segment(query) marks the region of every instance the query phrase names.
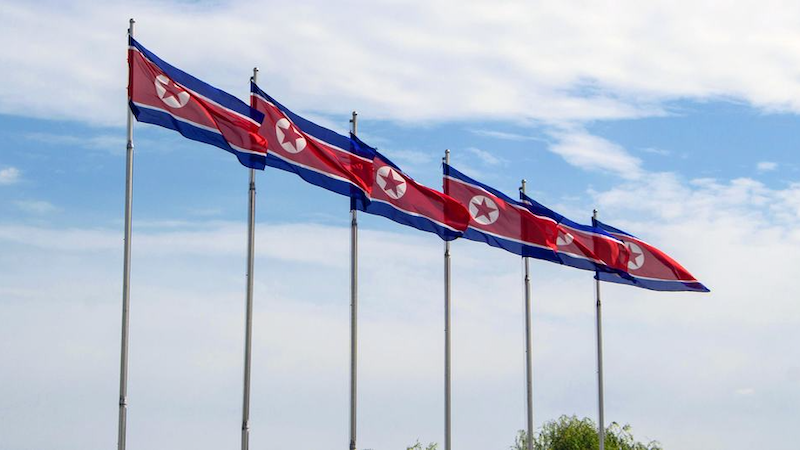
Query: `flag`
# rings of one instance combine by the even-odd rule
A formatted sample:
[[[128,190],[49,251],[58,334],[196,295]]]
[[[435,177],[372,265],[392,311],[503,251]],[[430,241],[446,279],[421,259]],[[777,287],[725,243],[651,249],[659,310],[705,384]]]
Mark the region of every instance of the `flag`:
[[[523,204],[490,187],[470,178],[448,165],[444,163],[444,174],[445,192],[465,206],[470,214],[469,225],[463,236],[464,238],[485,243],[525,257],[531,257],[561,263],[555,251],[557,235],[557,222],[550,218],[534,214]]]
[[[469,212],[457,201],[449,196],[415,182],[387,158],[376,151],[374,161],[374,181],[369,204],[357,199],[356,204],[359,210],[372,214],[383,216],[401,224],[437,234],[444,240],[452,240],[462,235],[470,220]],[[350,137],[357,140],[355,136]]]
[[[279,169],[295,173],[307,182],[331,191],[367,202],[373,185],[373,150],[357,141],[315,124],[293,113],[264,92],[255,83],[251,83],[251,93],[256,109],[266,115],[259,131],[266,140],[269,148],[266,164]]]
[[[562,264],[586,270],[601,271],[609,271],[624,274],[627,270],[629,252],[624,243],[597,227],[579,224],[544,206],[521,192],[521,199],[530,211],[537,215],[550,218],[556,221],[558,233],[555,250]]]
[[[627,284],[658,291],[687,291],[710,292],[707,288],[697,280],[684,268],[670,257],[658,249],[630,234],[593,219],[593,225],[607,232],[624,243],[630,254],[627,270],[628,276],[623,277],[613,273],[598,272],[596,276],[599,280],[623,284]]]
[[[244,166],[264,170],[266,155],[266,140],[258,134],[263,118],[262,114],[237,98],[198,79],[165,62],[149,51],[134,39],[129,37],[128,61],[129,65],[129,105],[137,121],[154,124],[177,131],[186,138],[216,146],[234,154]]]

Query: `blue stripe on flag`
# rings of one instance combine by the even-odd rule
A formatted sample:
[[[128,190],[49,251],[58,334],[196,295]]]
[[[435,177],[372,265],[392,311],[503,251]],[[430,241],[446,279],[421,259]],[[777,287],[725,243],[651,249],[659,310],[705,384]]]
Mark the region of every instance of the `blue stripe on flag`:
[[[305,181],[309,183],[338,194],[359,199],[364,202],[368,202],[366,195],[363,191],[350,182],[337,179],[316,171],[300,166],[279,158],[273,154],[268,153],[265,161],[266,165],[275,168],[296,174]]]
[[[219,132],[211,131],[195,126],[187,122],[179,120],[167,113],[159,110],[149,108],[129,102],[129,105],[137,121],[154,124],[177,131],[186,138],[196,141],[212,145],[234,154],[239,160],[241,164],[254,169],[263,170],[265,166],[265,156],[238,151],[232,148],[225,139]]]
[[[395,207],[387,202],[378,200],[372,200],[366,207],[361,201],[356,201],[356,208],[367,213],[382,216],[398,223],[418,229],[436,234],[444,240],[449,241],[460,237],[462,233],[443,226],[432,220],[426,217],[414,215],[408,213]]]
[[[494,247],[499,248],[524,257],[531,257],[557,263],[561,262],[558,257],[552,249],[542,248],[523,244],[519,242],[503,238],[482,232],[470,226],[463,234],[463,238],[479,242],[482,242]]]
[[[632,279],[627,279],[613,273],[599,272],[594,277],[602,281],[635,286],[656,291],[686,291],[709,292],[711,291],[699,282],[687,282],[667,280],[659,280],[645,279],[629,275]]]
[[[596,227],[600,228],[600,229],[609,233],[619,234],[631,237],[631,238],[638,239],[636,236],[606,224],[596,219],[593,219],[593,223],[594,223]]]

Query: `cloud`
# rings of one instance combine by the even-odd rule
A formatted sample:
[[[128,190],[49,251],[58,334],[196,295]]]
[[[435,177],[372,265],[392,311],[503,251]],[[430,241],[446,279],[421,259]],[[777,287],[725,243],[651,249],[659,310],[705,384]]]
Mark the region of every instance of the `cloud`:
[[[562,129],[549,132],[554,141],[548,148],[548,150],[564,158],[567,163],[586,170],[595,170],[612,173],[627,179],[637,179],[642,175],[641,160],[631,155],[622,147],[601,137],[593,135],[582,129]]]
[[[416,150],[396,149],[388,149],[380,151],[392,160],[403,161],[412,166],[424,166],[434,161],[436,157],[428,153]]]
[[[603,284],[608,418],[632,423],[638,431],[671,447],[698,450],[715,445],[742,449],[759,431],[725,434],[731,423],[762,421],[790,430],[797,380],[791,355],[798,337],[800,306],[794,299],[794,270],[800,263],[800,183],[772,189],[755,180],[684,179],[674,174],[652,173],[591,194],[605,221],[638,235],[675,257],[713,290],[709,295],[661,293]],[[0,366],[0,394],[16,413],[0,423],[0,431],[12,444],[29,441],[30,435],[17,430],[30,417],[44,415],[64,427],[35,435],[37,447],[60,441],[64,448],[98,448],[115,437],[113,403],[118,365],[119,277],[122,239],[120,229],[41,227],[5,223],[0,228],[0,337],[15,344],[0,348],[0,356],[15,363]],[[243,273],[246,230],[242,223],[215,221],[189,223],[164,219],[134,226],[130,437],[143,445],[173,446],[188,438],[195,449],[214,448],[236,440],[240,405]],[[348,292],[348,228],[318,225],[258,223],[257,241],[253,428],[280,448],[295,442],[300,423],[316,424],[304,437],[312,448],[348,438],[341,417],[347,406]],[[399,227],[394,231],[360,230],[360,417],[362,446],[378,448],[404,446],[416,439],[441,442],[441,240]],[[477,243],[460,240],[453,243],[454,407],[458,414],[457,440],[464,449],[482,449],[508,442],[524,423],[523,311],[520,258]],[[538,421],[566,412],[594,416],[595,377],[585,366],[594,360],[592,274],[533,260],[535,389]],[[757,417],[731,413],[730,405],[754,401],[766,413]],[[85,415],[28,401],[44,392],[54,404],[79,404]],[[767,437],[763,444],[779,449],[786,436],[779,433]],[[60,389],[51,376],[55,369],[69,390]],[[67,432],[95,426],[97,433]],[[641,364],[659,354],[659,364]],[[654,415],[652,404],[663,405]]]
[[[488,151],[473,147],[469,147],[464,150],[475,155],[483,164],[491,166],[495,166],[507,163],[506,160],[497,156],[493,153]]]
[[[47,214],[59,211],[60,209],[51,203],[46,201],[38,200],[21,200],[15,202],[15,205],[21,210],[32,214],[36,214],[40,215]]]
[[[8,167],[0,170],[0,185],[9,185],[17,183],[21,180],[21,174],[20,170],[14,167]]]
[[[114,154],[123,154],[126,146],[126,137],[120,134],[115,135],[109,134],[97,134],[86,136],[79,136],[67,134],[62,134],[39,132],[27,133],[23,136],[28,140],[54,146],[75,147],[96,150],[102,150]]]
[[[668,150],[664,149],[649,147],[647,148],[642,149],[643,152],[662,156],[668,156],[672,154],[672,152]]]
[[[775,162],[763,161],[758,163],[757,164],[757,170],[759,173],[763,173],[773,171],[777,169],[779,165]]]
[[[144,44],[171,63],[231,93],[246,99],[248,78],[254,64],[261,67],[261,84],[266,90],[301,114],[345,114],[356,108],[364,117],[415,122],[486,119],[556,123],[640,117],[667,114],[671,100],[736,99],[769,111],[800,111],[800,80],[795,78],[797,26],[785,18],[800,14],[800,5],[788,1],[770,9],[753,0],[743,2],[736,8],[720,8],[710,0],[698,2],[689,17],[681,3],[655,4],[630,0],[614,5],[532,4],[524,2],[428,2],[401,5],[394,2],[354,2],[352,9],[321,1],[300,4],[272,2],[91,2],[80,0],[65,8],[33,8],[28,2],[6,1],[0,39],[18,42],[0,51],[6,68],[0,76],[0,112],[118,126],[124,123],[125,86],[124,33],[129,15],[137,18],[137,35]],[[257,25],[249,17],[262,11]],[[281,35],[280,45],[257,45],[272,42]],[[348,23],[348,33],[341,33],[340,23]],[[51,82],[57,72],[60,83]]]
[[[542,140],[540,138],[514,133],[505,132],[493,130],[481,130],[483,129],[474,130],[470,129],[470,132],[476,135],[480,136],[513,141]]]

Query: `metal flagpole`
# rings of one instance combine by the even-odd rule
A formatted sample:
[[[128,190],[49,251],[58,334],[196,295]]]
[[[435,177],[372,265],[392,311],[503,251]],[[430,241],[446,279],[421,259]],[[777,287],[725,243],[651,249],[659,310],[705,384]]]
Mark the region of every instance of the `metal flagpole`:
[[[350,391],[350,450],[356,450],[357,413],[357,312],[358,300],[357,281],[358,255],[357,251],[358,247],[358,234],[357,211],[355,205],[355,201],[351,198],[351,319],[350,323],[351,327],[351,368]],[[357,112],[353,110],[351,121],[353,134],[357,135]]]
[[[596,298],[596,321],[597,343],[597,364],[598,386],[598,401],[599,421],[598,426],[599,450],[604,450],[605,431],[604,420],[604,391],[603,372],[602,318],[600,288],[600,282],[596,272],[595,278]],[[593,220],[597,221],[598,212],[595,208],[593,211]]]
[[[127,127],[126,174],[125,207],[123,281],[122,304],[121,345],[119,402],[118,433],[118,450],[125,450],[126,446],[127,391],[129,322],[130,290],[131,230],[132,198],[133,168],[133,114],[128,104]],[[134,19],[129,19],[128,37],[134,37]],[[129,85],[131,80],[129,75]]]
[[[532,356],[532,332],[530,270],[528,257],[523,257],[524,267],[525,303],[525,337],[526,369],[527,433],[526,446],[527,450],[533,450],[533,433],[534,429],[533,414]],[[526,181],[524,178],[521,182],[520,192],[526,195]]]
[[[246,286],[246,319],[244,361],[244,376],[242,421],[241,436],[241,449],[249,450],[249,429],[250,401],[251,370],[252,332],[253,313],[254,257],[255,225],[255,201],[256,197],[255,170],[251,168],[249,172],[249,195],[248,218],[248,240]],[[253,68],[252,83],[257,83],[258,68]],[[251,96],[251,106],[255,106]]]
[[[451,450],[451,340],[450,335],[451,331],[450,318],[451,312],[450,308],[451,290],[451,264],[450,241],[445,241],[444,262],[444,309],[445,341],[445,368],[444,372],[445,402],[445,450]],[[444,163],[449,164],[450,152],[447,148],[443,159]],[[443,192],[448,195],[447,183],[443,181]]]

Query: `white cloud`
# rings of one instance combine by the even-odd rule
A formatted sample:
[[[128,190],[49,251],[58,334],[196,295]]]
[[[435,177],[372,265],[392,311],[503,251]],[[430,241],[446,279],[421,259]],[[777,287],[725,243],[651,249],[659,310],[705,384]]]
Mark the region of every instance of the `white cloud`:
[[[25,138],[31,141],[57,146],[86,148],[90,149],[101,150],[114,154],[123,154],[125,149],[126,139],[122,133],[116,135],[108,134],[101,134],[85,136],[84,137],[66,134],[60,134],[40,132],[23,134]]]
[[[647,148],[642,149],[643,152],[662,156],[667,156],[671,155],[672,152],[668,150],[664,149],[649,147]]]
[[[642,175],[641,160],[631,155],[622,147],[612,142],[598,136],[592,135],[581,129],[563,129],[549,132],[555,141],[547,148],[552,152],[561,156],[570,164],[586,170],[598,170],[613,173],[627,179],[636,179]]]
[[[479,136],[488,137],[506,140],[516,141],[537,140],[541,140],[541,138],[514,133],[505,132],[493,130],[487,130],[479,129],[475,130],[471,129],[469,131],[474,134]]]
[[[15,202],[15,205],[21,210],[29,213],[42,215],[51,213],[59,211],[60,209],[51,203],[47,201],[37,200],[21,200]]]
[[[780,450],[793,442],[784,432],[762,434],[763,429],[792,430],[798,396],[796,270],[800,263],[800,183],[772,189],[753,179],[687,181],[672,173],[645,173],[640,160],[618,145],[573,124],[588,120],[665,114],[664,101],[720,97],[743,100],[768,110],[800,111],[796,23],[800,5],[746,2],[724,9],[705,1],[693,3],[691,15],[681,3],[622,2],[614,4],[431,2],[412,5],[378,1],[345,7],[328,3],[73,3],[52,8],[5,2],[0,37],[17,45],[0,48],[0,112],[117,125],[124,121],[124,28],[129,14],[136,15],[142,42],[168,61],[244,98],[251,65],[262,65],[262,86],[298,112],[314,117],[357,109],[365,117],[405,121],[468,119],[535,120],[552,127],[550,150],[578,167],[621,175],[627,181],[610,189],[591,192],[605,221],[639,235],[670,253],[712,289],[709,295],[655,293],[604,284],[607,415],[663,442],[668,449],[745,448],[752,441]],[[115,440],[122,229],[37,227],[0,223],[0,343],[0,397],[14,414],[0,420],[0,434],[11,447],[102,449]],[[242,223],[135,222],[129,432],[131,447],[211,449],[237,443],[239,427],[245,231]],[[305,224],[258,225],[253,437],[256,446],[293,447],[299,435],[310,448],[346,441],[348,261],[348,229]],[[441,442],[441,242],[430,235],[361,231],[361,447],[399,448],[417,439]],[[466,450],[507,446],[524,422],[520,259],[470,241],[453,243],[455,445]],[[592,275],[534,262],[534,329],[537,423],[565,412],[595,416]],[[20,181],[20,171],[12,168],[0,170],[0,180]],[[486,136],[519,140],[528,137],[487,131]],[[762,414],[750,415],[743,401],[756,402]],[[117,137],[96,146],[120,144]]]
[[[766,161],[762,161],[762,162],[757,163],[757,168],[758,172],[763,173],[776,170],[778,168],[778,164],[775,162]]]
[[[497,156],[493,153],[488,151],[473,147],[469,147],[464,150],[476,156],[483,164],[491,166],[495,166],[504,164],[508,161],[502,158]]]
[[[21,173],[20,170],[14,167],[8,167],[0,170],[0,185],[7,185],[14,184],[20,181],[21,177]]]
[[[709,295],[656,293],[623,286],[603,285],[608,418],[633,423],[637,434],[659,439],[665,446],[697,450],[716,445],[742,449],[758,435],[762,421],[789,430],[793,417],[784,405],[786,396],[794,404],[797,381],[793,344],[798,338],[800,307],[794,300],[794,270],[800,263],[800,184],[772,190],[752,179],[685,181],[671,174],[651,174],[594,195],[604,220],[652,242],[676,258],[713,290]],[[30,435],[19,431],[28,417],[43,416],[64,427],[34,436],[38,448],[58,440],[64,448],[97,448],[114,439],[118,338],[121,229],[68,229],[7,224],[0,226],[0,338],[15,345],[0,347],[0,357],[14,364],[0,365],[0,395],[15,408],[15,418],[0,421],[0,433],[11,442],[29,442]],[[245,229],[242,223],[212,222],[190,224],[167,220],[134,227],[130,439],[142,446],[176,446],[180,438],[199,450],[237,441],[240,388]],[[253,441],[267,438],[280,448],[292,445],[302,424],[315,424],[302,435],[309,446],[322,448],[331,441],[346,441],[346,423],[340,419],[347,407],[348,228],[316,225],[259,223],[257,241]],[[441,241],[428,234],[366,230],[360,232],[361,357],[360,362],[361,442],[364,447],[393,448],[420,440],[441,442]],[[453,246],[455,440],[467,450],[510,445],[514,431],[524,425],[523,323],[520,259],[472,241],[456,241]],[[565,412],[595,416],[594,356],[592,274],[534,261],[534,358],[537,423]],[[755,401],[765,415],[733,414],[729,405]],[[74,415],[71,408],[42,406],[28,398],[46,392],[50,405],[78,404],[86,414]],[[762,442],[771,448],[784,449],[785,434],[775,433]],[[745,420],[760,426],[728,435],[730,424]],[[71,390],[58,389],[51,375],[55,369]],[[97,433],[66,432],[92,426]],[[48,273],[48,283],[42,284],[40,273]],[[36,262],[37,271],[24,269]]]
[[[433,162],[436,158],[430,154],[425,152],[415,150],[395,149],[390,149],[382,150],[378,150],[393,161],[397,160],[398,161],[405,162],[412,166],[418,166],[416,167],[424,166]]]
[[[800,80],[796,79],[798,29],[790,18],[800,14],[800,4],[779,1],[769,8],[754,0],[737,3],[737,8],[722,8],[710,0],[695,2],[689,15],[681,2],[641,2],[630,0],[619,3],[572,4],[565,2],[548,4],[440,1],[401,5],[392,1],[356,2],[346,9],[330,2],[294,3],[233,1],[228,3],[72,2],[69,8],[35,8],[26,2],[5,2],[0,38],[18,43],[0,50],[6,68],[0,76],[0,112],[40,117],[76,119],[92,123],[121,125],[124,120],[125,65],[123,57],[124,33],[129,15],[138,18],[137,35],[143,43],[169,62],[245,99],[251,66],[261,66],[261,85],[297,112],[344,114],[355,108],[365,117],[409,121],[468,119],[535,120],[555,122],[637,117],[664,114],[664,103],[676,99],[740,99],[766,110],[800,111]],[[347,32],[342,32],[340,23],[348,23]]]

